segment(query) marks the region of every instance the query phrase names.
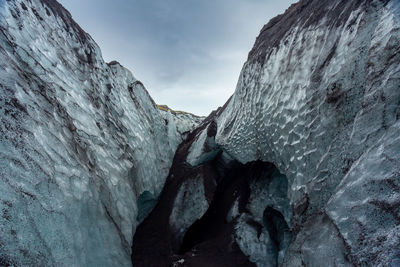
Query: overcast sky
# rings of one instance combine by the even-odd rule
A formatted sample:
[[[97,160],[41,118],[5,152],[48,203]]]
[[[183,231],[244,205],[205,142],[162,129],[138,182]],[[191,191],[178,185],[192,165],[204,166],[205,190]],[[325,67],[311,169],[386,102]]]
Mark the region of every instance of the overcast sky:
[[[129,69],[137,79],[142,81],[155,101],[160,104],[166,104],[174,109],[187,111],[200,115],[207,115],[214,109],[223,105],[234,91],[240,71],[255,40],[263,25],[275,16],[284,12],[295,0],[103,0],[59,0],[71,13],[73,17],[94,39],[101,47],[104,59],[108,62],[116,60]]]

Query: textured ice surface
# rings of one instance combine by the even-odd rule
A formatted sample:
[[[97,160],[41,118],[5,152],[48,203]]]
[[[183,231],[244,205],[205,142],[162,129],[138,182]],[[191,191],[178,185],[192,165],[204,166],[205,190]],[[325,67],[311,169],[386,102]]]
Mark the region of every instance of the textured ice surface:
[[[182,184],[175,199],[172,211],[170,217],[169,223],[172,229],[175,234],[175,238],[180,242],[182,242],[184,235],[189,227],[197,220],[201,218],[207,210],[209,206],[209,204],[206,198],[203,178],[199,175],[190,179],[189,179]]]
[[[288,195],[293,211],[291,225],[298,238],[293,241],[288,257],[288,266],[297,266],[304,262],[309,266],[342,265],[347,265],[346,258],[353,264],[389,266],[397,262],[400,254],[399,220],[400,138],[400,34],[399,1],[310,1],[301,1],[293,6],[283,15],[272,20],[262,31],[241,73],[235,93],[218,119],[217,143],[228,153],[243,163],[258,160],[273,162],[289,181]],[[324,231],[331,242],[324,242]],[[313,222],[317,213],[320,219],[318,223]]]
[[[189,150],[189,153],[187,157],[187,162],[192,166],[196,166],[207,162],[215,158],[220,151],[219,147],[215,141],[215,133],[211,134],[213,127],[216,131],[216,126],[213,122],[209,126],[202,131],[196,136],[194,141]]]
[[[348,266],[354,266],[345,255],[349,253],[341,237],[334,224],[324,215],[312,217],[304,226],[305,230],[300,232],[296,237],[296,238],[291,244],[285,256],[284,262],[281,266],[287,267],[298,266],[339,266],[343,267]],[[378,266],[367,263],[362,266]]]
[[[187,136],[190,132],[194,130],[202,121],[205,117],[199,117],[190,113],[178,112],[173,111],[166,107],[166,109],[160,109],[160,113],[164,120],[168,128],[168,131],[170,143],[177,147]],[[164,105],[160,107],[165,107]]]
[[[257,229],[250,225],[245,221],[249,219],[247,215],[242,215],[239,219],[236,225],[236,241],[244,254],[249,256],[249,260],[257,264],[257,266],[268,267],[272,267],[277,266],[276,257],[276,251],[272,244],[269,234],[265,228],[262,228],[261,231],[257,231]]]
[[[148,191],[144,191],[144,192],[140,194],[139,198],[137,199],[137,203],[138,211],[137,220],[139,224],[147,217],[157,203],[157,199],[152,193]]]
[[[130,260],[132,237],[137,225],[137,199],[145,191],[156,197],[160,193],[178,143],[181,138],[176,128],[167,127],[159,111],[143,86],[131,73],[116,62],[106,64],[97,45],[71,18],[69,14],[56,1],[42,0],[23,1],[22,0],[0,1],[0,257],[1,261],[20,266],[130,266]]]
[[[247,213],[242,213],[236,224],[236,240],[239,246],[245,255],[248,255],[250,260],[260,266],[276,266],[281,264],[287,248],[291,240],[291,236],[288,230],[292,214],[287,194],[287,178],[278,172],[276,168],[272,168],[271,171],[264,171],[261,176],[251,181],[250,186],[250,196],[246,207]],[[270,218],[266,212],[271,209],[282,216],[283,222],[279,221],[279,226],[287,227],[280,232],[272,220],[279,220],[279,218]],[[235,210],[235,206],[233,206],[232,210]]]
[[[243,69],[234,95],[208,126],[198,133],[190,147],[187,162],[194,166],[208,162],[218,154],[229,163],[232,157],[244,163],[259,160],[275,163],[282,175],[277,175],[266,184],[261,181],[250,184],[249,201],[245,212],[241,213],[235,200],[226,219],[235,223],[235,239],[244,253],[260,266],[274,266],[282,262],[284,266],[398,266],[400,259],[400,63],[400,5],[398,0],[302,0],[264,27]],[[138,223],[149,212],[161,190],[177,146],[198,122],[196,118],[158,109],[141,83],[131,73],[116,62],[105,63],[96,44],[56,2],[48,0],[0,0],[0,265],[37,266],[130,266],[132,236]],[[188,181],[179,189],[169,222],[176,230],[185,229],[204,213],[208,206],[201,177]],[[287,238],[285,224],[292,229],[293,239]]]
[[[239,203],[237,198],[234,202],[234,203],[229,211],[227,215],[226,221],[229,223],[233,221],[232,220],[236,219],[240,214],[239,209],[239,205],[238,207]]]

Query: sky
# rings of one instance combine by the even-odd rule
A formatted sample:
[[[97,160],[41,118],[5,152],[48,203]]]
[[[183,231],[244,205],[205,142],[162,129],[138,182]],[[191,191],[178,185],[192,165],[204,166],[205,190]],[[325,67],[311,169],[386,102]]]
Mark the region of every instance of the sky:
[[[58,0],[61,4],[69,10],[73,17],[84,30],[89,33],[100,47],[106,62],[116,60],[131,71],[137,80],[141,80],[157,104],[166,104],[172,109],[185,111],[204,116],[224,104],[234,92],[240,72],[262,26],[275,16],[284,12],[295,0],[111,0]]]

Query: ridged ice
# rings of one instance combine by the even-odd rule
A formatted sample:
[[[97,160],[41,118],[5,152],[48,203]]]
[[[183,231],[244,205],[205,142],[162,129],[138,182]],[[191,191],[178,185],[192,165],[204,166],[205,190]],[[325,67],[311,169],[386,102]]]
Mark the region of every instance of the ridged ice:
[[[301,236],[310,231],[323,232],[341,240],[324,244],[322,251],[308,255],[309,266],[333,266],[335,260],[326,256],[329,250],[341,250],[350,263],[365,265],[398,266],[400,259],[399,211],[400,193],[400,34],[399,1],[387,1],[301,1],[290,8],[285,14],[274,19],[263,29],[241,73],[235,94],[218,120],[217,143],[232,156],[244,163],[259,160],[273,162],[289,179],[288,193],[293,209],[292,227],[301,231],[289,250],[284,266],[298,266],[307,250],[317,248],[322,236],[305,243]],[[310,223],[318,217],[320,224]]]
[[[18,0],[6,1],[0,0],[0,261],[0,265],[35,266],[129,266],[132,240],[137,224],[137,199],[145,190],[156,198],[161,191],[177,146],[183,140],[176,121],[168,123],[173,117],[164,118],[142,84],[126,69],[116,62],[106,64],[97,45],[71,18],[70,14],[55,1],[43,0],[24,1]]]

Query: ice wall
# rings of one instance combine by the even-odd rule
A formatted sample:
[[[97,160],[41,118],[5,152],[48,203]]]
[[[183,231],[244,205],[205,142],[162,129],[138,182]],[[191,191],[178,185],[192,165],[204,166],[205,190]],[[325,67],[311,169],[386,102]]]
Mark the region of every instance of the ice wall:
[[[0,265],[35,266],[130,266],[131,244],[137,224],[137,200],[144,191],[156,197],[160,194],[177,146],[182,138],[175,128],[169,127],[141,82],[117,62],[104,63],[99,46],[72,19],[70,14],[55,1],[45,0],[24,1],[20,0],[0,1]]]
[[[289,183],[288,195],[293,209],[292,228],[298,238],[293,241],[285,260],[284,266],[297,266],[307,260],[309,266],[332,266],[336,263],[329,251],[341,251],[349,263],[338,259],[337,263],[381,266],[393,266],[399,263],[400,251],[399,218],[400,182],[400,34],[399,1],[307,1],[303,0],[289,8],[286,13],[274,19],[264,27],[241,73],[235,93],[222,114],[218,119],[217,143],[232,156],[244,163],[259,160],[272,162],[288,177]],[[323,240],[318,234],[323,233],[336,241],[318,245]],[[319,248],[319,253],[306,254],[311,250]]]

